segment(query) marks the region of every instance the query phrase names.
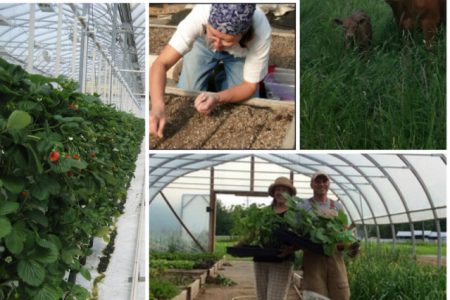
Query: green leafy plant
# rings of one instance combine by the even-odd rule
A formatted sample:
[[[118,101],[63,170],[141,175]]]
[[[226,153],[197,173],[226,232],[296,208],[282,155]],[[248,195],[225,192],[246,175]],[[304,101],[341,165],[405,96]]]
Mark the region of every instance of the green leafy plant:
[[[336,212],[334,209],[320,212],[315,204],[312,202],[312,210],[308,211],[300,207],[305,200],[284,193],[284,196],[287,200],[287,204],[289,208],[285,215],[284,219],[288,225],[290,229],[299,235],[307,238],[314,242],[322,245],[324,249],[325,254],[330,255],[338,248],[338,250],[343,250],[347,249],[353,244],[357,242],[351,231],[346,229],[348,223],[348,219],[345,213],[342,209]]]
[[[162,280],[155,278],[153,278],[150,283],[150,299],[153,300],[161,300],[170,299],[177,295],[180,291],[175,284],[174,284],[167,280]]]
[[[188,260],[193,262],[192,269],[207,269],[213,266],[220,258],[220,256],[214,254],[206,253],[190,253],[172,252],[174,253],[168,252],[159,252],[151,251],[150,256],[150,261],[152,266],[154,261],[161,260],[165,260],[169,261],[178,260],[184,260],[184,261]]]
[[[214,277],[212,276],[208,276],[206,280],[207,283],[211,284],[215,284],[225,286],[233,286],[237,284],[236,282],[229,278],[222,275],[223,274],[218,274],[218,275]]]
[[[279,216],[273,211],[271,207],[259,207],[255,204],[251,204],[248,208],[236,207],[234,216],[234,226],[232,230],[233,235],[239,236],[239,245],[252,245],[264,247],[272,247],[276,248],[281,246],[278,240],[273,234],[273,230],[283,224],[283,218]]]
[[[66,271],[78,272],[89,280],[90,275],[80,262],[80,258],[90,254],[90,241],[95,236],[103,237],[108,234],[115,218],[120,215],[122,202],[126,199],[127,190],[135,168],[135,161],[144,133],[144,121],[124,112],[119,112],[112,106],[102,104],[97,95],[86,95],[76,91],[76,83],[61,77],[55,78],[29,74],[20,67],[0,59],[0,299],[48,300],[69,299],[86,299],[89,294],[83,287],[63,281]]]
[[[153,268],[162,270],[163,269],[173,268],[178,269],[184,269],[188,270],[193,269],[194,263],[193,261],[185,260],[174,260],[156,259],[152,259],[150,263],[151,267]]]

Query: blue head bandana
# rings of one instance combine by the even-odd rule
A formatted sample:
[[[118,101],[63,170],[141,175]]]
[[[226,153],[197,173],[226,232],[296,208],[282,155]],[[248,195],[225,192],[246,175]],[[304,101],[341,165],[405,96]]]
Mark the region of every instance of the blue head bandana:
[[[211,26],[215,29],[223,33],[233,35],[237,35],[245,32],[249,29],[252,24],[252,19],[256,6],[255,4],[212,4],[210,14],[208,21]]]

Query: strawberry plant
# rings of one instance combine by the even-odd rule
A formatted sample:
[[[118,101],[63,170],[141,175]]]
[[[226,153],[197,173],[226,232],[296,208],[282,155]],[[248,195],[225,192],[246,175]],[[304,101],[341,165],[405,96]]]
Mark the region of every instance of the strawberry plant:
[[[280,246],[279,242],[273,234],[273,230],[279,227],[284,222],[282,217],[278,216],[272,209],[271,207],[259,207],[254,203],[245,209],[240,206],[236,207],[233,215],[234,223],[235,224],[232,230],[233,235],[239,236],[239,244],[254,245],[264,247],[275,248]]]
[[[135,161],[144,133],[144,121],[127,113],[119,112],[112,106],[102,104],[97,95],[86,95],[76,91],[77,84],[61,77],[55,78],[29,74],[20,67],[8,63],[0,59],[0,299],[48,300],[67,299],[86,299],[89,293],[81,286],[62,280],[68,271],[78,272],[86,278],[90,278],[89,272],[80,264],[80,258],[90,254],[90,242],[93,237],[106,235],[120,212],[121,203],[126,199],[127,190],[135,168]]]

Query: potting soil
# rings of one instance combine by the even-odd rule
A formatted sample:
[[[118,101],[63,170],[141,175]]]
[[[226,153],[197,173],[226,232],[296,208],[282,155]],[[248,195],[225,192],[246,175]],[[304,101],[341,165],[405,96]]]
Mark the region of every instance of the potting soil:
[[[164,138],[160,139],[151,135],[150,142],[150,149],[277,149],[281,146],[293,116],[293,109],[286,108],[274,109],[263,107],[253,107],[248,105],[230,104],[217,106],[210,114],[206,116],[199,113],[195,110],[194,103],[195,98],[173,95],[166,95],[165,101],[167,122],[164,132]]]

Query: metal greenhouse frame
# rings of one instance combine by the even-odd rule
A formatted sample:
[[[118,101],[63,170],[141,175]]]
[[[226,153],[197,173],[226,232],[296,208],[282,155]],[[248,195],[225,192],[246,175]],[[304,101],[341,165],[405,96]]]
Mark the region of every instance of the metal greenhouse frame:
[[[196,191],[209,194],[209,231],[208,250],[213,252],[217,194],[229,194],[249,196],[268,196],[267,187],[277,177],[281,175],[290,177],[297,188],[301,198],[311,196],[309,185],[310,176],[320,169],[330,175],[330,191],[333,197],[342,203],[350,219],[363,230],[363,238],[368,239],[367,226],[374,226],[376,231],[376,241],[380,243],[379,225],[390,225],[393,247],[396,243],[395,224],[409,223],[412,240],[413,256],[416,256],[416,240],[414,234],[414,223],[433,219],[437,233],[438,253],[438,265],[441,266],[442,232],[438,219],[446,219],[446,154],[424,154],[420,153],[386,154],[361,153],[337,154],[316,153],[288,154],[279,153],[267,154],[171,154],[159,153],[150,155],[150,189],[149,193],[150,205],[150,218],[152,214],[152,203],[158,195],[163,194],[166,201],[170,206],[167,194],[172,190],[185,191]]]
[[[97,93],[105,103],[116,105],[118,110],[129,111],[143,118],[145,90],[145,5],[134,3],[70,3],[66,4],[36,3],[25,4],[21,3],[0,4],[0,56],[10,62],[24,67],[28,72],[57,77],[62,75],[79,82],[79,90],[84,93]]]

